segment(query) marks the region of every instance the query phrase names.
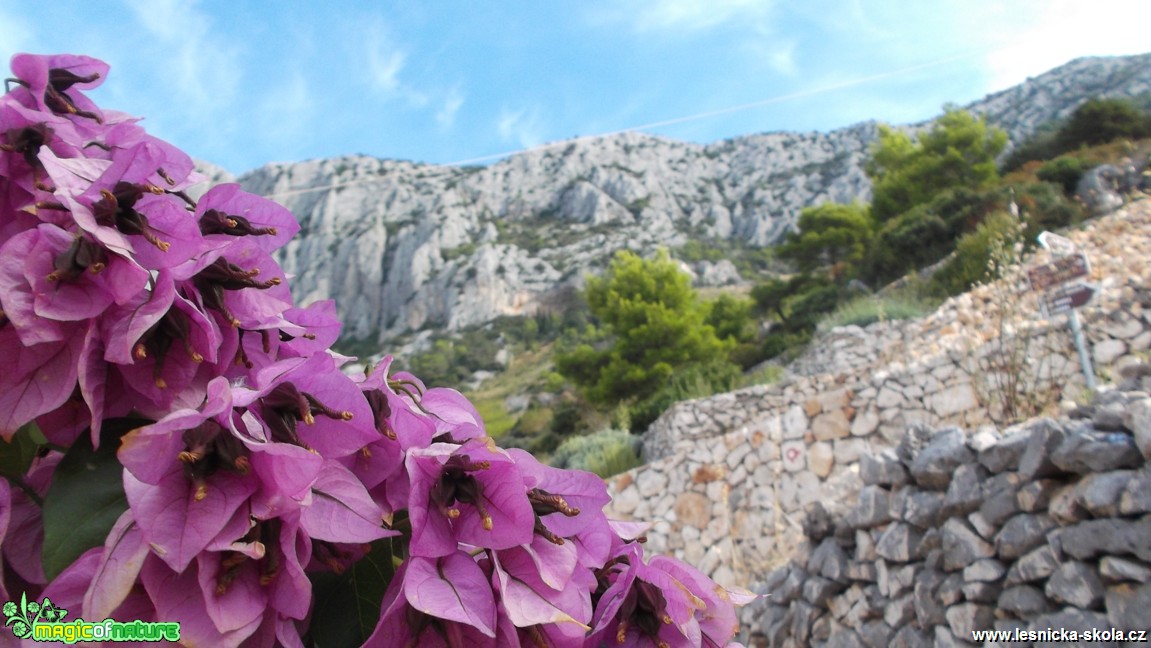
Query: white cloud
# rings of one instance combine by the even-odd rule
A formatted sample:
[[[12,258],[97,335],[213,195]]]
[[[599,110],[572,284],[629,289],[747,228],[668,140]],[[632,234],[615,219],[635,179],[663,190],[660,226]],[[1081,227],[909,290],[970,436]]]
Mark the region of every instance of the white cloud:
[[[21,52],[30,51],[35,40],[33,36],[34,32],[31,26],[26,21],[6,12],[0,11],[0,62],[6,74],[8,70],[8,62],[12,55]]]
[[[999,90],[1021,82],[1028,76],[1035,76],[1080,56],[1102,56],[1144,53],[1151,50],[1146,28],[1151,22],[1151,3],[1120,0],[1098,0],[1091,4],[1070,0],[1052,0],[1041,12],[1025,2],[1014,12],[1015,16],[1026,15],[1028,20],[1011,21],[999,29],[996,40],[1002,45],[988,54],[986,60],[992,74],[989,91]]]
[[[367,64],[372,84],[380,91],[386,94],[393,94],[400,87],[399,74],[403,68],[407,55],[401,51],[389,50],[381,43],[368,43]]]
[[[429,100],[424,93],[403,81],[402,75],[408,63],[408,51],[393,34],[388,25],[379,19],[371,19],[354,28],[359,32],[356,40],[363,44],[361,55],[367,70],[370,87],[385,100],[400,99],[413,106],[423,106]]]
[[[451,128],[454,123],[456,115],[464,102],[464,96],[458,86],[451,88],[440,109],[435,116],[436,121],[441,130],[447,130]]]
[[[242,80],[238,60],[243,60],[244,52],[215,28],[211,18],[196,9],[195,3],[189,3],[178,0],[127,0],[127,4],[150,38],[147,56],[154,60],[160,77],[168,81],[166,90],[175,90],[182,101],[194,103],[193,109],[201,108],[207,111],[221,108],[231,102]]]
[[[731,21],[762,17],[770,8],[772,3],[761,0],[647,0],[634,16],[635,27],[641,31],[675,29],[684,29],[695,30],[708,28]]]
[[[305,76],[300,71],[292,71],[282,83],[275,84],[269,92],[260,97],[258,113],[262,122],[273,125],[274,129],[261,133],[264,139],[271,142],[287,142],[304,140],[308,130],[314,126],[311,121],[315,113],[314,94]]]
[[[497,120],[497,131],[502,139],[507,142],[512,142],[521,147],[528,148],[537,146],[545,141],[543,120],[538,108],[524,109],[513,111],[505,107]]]

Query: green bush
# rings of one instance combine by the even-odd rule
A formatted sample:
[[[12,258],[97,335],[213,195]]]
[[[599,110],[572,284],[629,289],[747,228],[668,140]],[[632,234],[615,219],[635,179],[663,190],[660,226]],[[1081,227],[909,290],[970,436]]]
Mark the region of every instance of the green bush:
[[[876,238],[870,252],[868,275],[876,280],[885,281],[901,276],[907,272],[935,262],[947,255],[951,250],[955,240],[953,233],[944,220],[936,214],[931,205],[921,205],[895,217],[883,225]]]
[[[1020,238],[1020,223],[1011,215],[1004,212],[997,212],[986,219],[975,231],[963,236],[957,244],[955,254],[931,279],[932,292],[941,296],[957,295],[966,291],[972,286],[988,279],[993,251],[997,245],[1012,245]]]
[[[665,411],[674,404],[682,401],[709,396],[738,388],[742,373],[737,366],[721,358],[710,363],[693,365],[677,370],[656,392],[629,407],[630,420],[633,431],[642,432]]]
[[[603,347],[581,344],[556,356],[556,370],[580,387],[589,402],[609,406],[620,402],[645,398],[661,387],[679,368],[726,355],[735,343],[717,338],[714,328],[705,322],[706,311],[689,280],[663,248],[655,259],[646,260],[628,251],[619,251],[604,276],[588,278],[585,294],[592,313],[610,334]]]
[[[625,431],[612,429],[607,429],[588,435],[568,438],[556,448],[550,459],[551,465],[558,468],[589,471],[606,478],[642,464],[638,450],[638,438]]]
[[[1062,151],[1070,151],[1084,145],[1091,146],[1107,143],[1116,139],[1136,139],[1151,136],[1151,116],[1145,111],[1141,110],[1128,100],[1116,98],[1096,98],[1090,99],[1079,106],[1058,133],[1056,139]]]
[[[864,327],[875,322],[916,318],[925,316],[934,310],[934,305],[929,301],[913,297],[899,296],[894,297],[872,296],[862,296],[840,306],[831,314],[819,323],[817,330],[826,331],[838,326],[856,325]]]
[[[1021,185],[1016,187],[1016,202],[1026,226],[1023,238],[1029,245],[1033,244],[1037,236],[1045,230],[1056,230],[1080,223],[1085,217],[1082,206],[1062,193],[1057,185],[1045,182]]]
[[[531,407],[523,413],[513,427],[513,433],[518,436],[533,437],[541,434],[549,429],[555,415],[554,411],[548,407]]]
[[[713,327],[717,337],[723,340],[731,340],[738,343],[751,341],[755,336],[755,323],[752,317],[753,302],[749,299],[725,293],[707,303],[705,323]]]
[[[1065,194],[1072,194],[1084,172],[1092,168],[1093,164],[1073,156],[1062,156],[1044,164],[1037,169],[1036,174],[1040,180],[1061,186]]]

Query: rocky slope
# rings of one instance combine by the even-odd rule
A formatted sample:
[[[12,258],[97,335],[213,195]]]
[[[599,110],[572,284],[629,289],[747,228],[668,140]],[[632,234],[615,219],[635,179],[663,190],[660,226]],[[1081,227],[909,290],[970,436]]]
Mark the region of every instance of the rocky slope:
[[[1006,278],[948,300],[935,312],[920,319],[835,328],[820,335],[780,382],[677,404],[652,425],[643,438],[648,463],[609,480],[612,515],[650,522],[647,549],[681,557],[725,584],[746,585],[766,596],[740,611],[748,646],[967,646],[977,630],[1146,629],[1151,610],[1151,363],[1151,198],[1137,196],[1125,208],[1064,233],[1088,259],[1096,298],[1079,311],[1087,349],[1102,387],[1087,390],[1064,315],[1043,319],[1035,292],[1021,288],[1026,269],[1052,261],[1052,253],[1039,250]],[[1010,425],[1003,412],[1009,372],[1018,402],[1050,416]]]
[[[348,339],[379,343],[404,333],[431,328],[455,329],[560,303],[586,274],[603,267],[614,251],[624,248],[647,250],[702,238],[761,246],[773,244],[793,225],[802,208],[828,201],[869,200],[870,187],[861,166],[878,130],[875,123],[864,123],[826,133],[770,133],[745,136],[704,146],[633,133],[579,140],[518,154],[487,167],[458,168],[357,156],[265,166],[239,177],[246,189],[272,197],[289,207],[301,221],[302,233],[280,253],[285,270],[298,276],[292,286],[300,302],[335,297]],[[1132,96],[1151,91],[1151,54],[1134,57],[1081,59],[966,107],[986,114],[1018,143],[1046,120],[1067,115],[1084,99],[1094,96]],[[738,281],[731,268],[706,264],[694,270],[714,283]]]

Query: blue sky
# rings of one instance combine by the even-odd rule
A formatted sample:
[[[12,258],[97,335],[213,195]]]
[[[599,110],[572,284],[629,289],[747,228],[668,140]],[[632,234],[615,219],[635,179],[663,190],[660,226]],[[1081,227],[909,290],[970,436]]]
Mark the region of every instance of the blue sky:
[[[892,0],[649,0],[358,1],[0,0],[0,58],[20,51],[85,53],[112,65],[108,81],[92,95],[100,105],[144,117],[147,129],[198,157],[239,173],[263,164],[355,153],[435,163],[483,162],[505,153],[569,138],[634,129],[701,144],[742,134],[772,131],[829,130],[872,118],[891,123],[919,121],[937,115],[945,102],[967,103],[1081,56],[1132,54],[1150,50],[1151,3],[1126,0],[981,0],[914,2]]]

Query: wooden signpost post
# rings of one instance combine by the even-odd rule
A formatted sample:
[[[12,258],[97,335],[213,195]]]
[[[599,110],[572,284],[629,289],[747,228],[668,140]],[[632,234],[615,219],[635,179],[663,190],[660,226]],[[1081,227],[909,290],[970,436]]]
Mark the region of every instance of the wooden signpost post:
[[[1027,269],[1027,278],[1032,289],[1040,293],[1039,298],[1044,317],[1049,318],[1062,313],[1067,313],[1087,387],[1093,390],[1096,384],[1090,357],[1087,351],[1077,309],[1089,303],[1096,291],[1096,287],[1083,280],[1090,275],[1090,265],[1086,255],[1079,251],[1071,240],[1051,232],[1044,232],[1037,237],[1040,244],[1053,253],[1054,258],[1051,262]]]

